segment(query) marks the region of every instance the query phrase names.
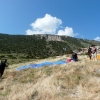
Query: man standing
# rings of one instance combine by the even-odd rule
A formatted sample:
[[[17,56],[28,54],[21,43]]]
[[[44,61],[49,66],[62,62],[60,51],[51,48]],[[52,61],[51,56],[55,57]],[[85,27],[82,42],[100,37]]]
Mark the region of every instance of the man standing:
[[[91,61],[91,55],[92,57],[91,52],[91,47],[89,45],[88,52],[88,56]]]
[[[96,60],[97,58],[97,49],[94,44],[93,46],[92,44],[91,52],[92,56],[92,60]]]

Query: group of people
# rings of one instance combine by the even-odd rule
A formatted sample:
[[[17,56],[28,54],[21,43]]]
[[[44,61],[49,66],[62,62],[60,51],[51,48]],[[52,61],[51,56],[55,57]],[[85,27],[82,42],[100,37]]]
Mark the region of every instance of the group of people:
[[[97,58],[97,49],[95,45],[91,45],[93,46],[89,46],[88,51],[88,56],[90,60],[96,60]],[[76,52],[73,51],[72,53],[71,60],[76,61],[78,61],[78,57]]]
[[[96,60],[97,58],[97,47],[96,49],[95,45],[91,45],[93,46],[89,46],[88,51],[88,55],[90,60]]]

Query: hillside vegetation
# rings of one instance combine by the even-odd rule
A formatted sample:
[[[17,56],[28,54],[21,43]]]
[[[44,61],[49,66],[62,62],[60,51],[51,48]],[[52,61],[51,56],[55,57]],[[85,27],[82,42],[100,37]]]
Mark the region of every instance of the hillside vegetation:
[[[0,34],[0,59],[6,59],[4,58],[10,59],[10,60],[12,64],[16,62],[17,63],[30,60],[31,59],[38,59],[56,56],[60,56],[66,54],[70,54],[72,50],[79,50],[80,48],[87,47],[92,44],[99,45],[100,45],[100,42],[95,41],[91,40],[81,39],[70,37],[66,37],[62,36],[61,39],[63,41],[54,41],[56,40],[50,41],[46,40],[42,38],[41,39],[41,35],[30,35],[32,36],[24,35],[12,35],[4,34]]]
[[[71,50],[68,45],[64,42],[60,41],[47,41],[42,39],[38,36],[33,35],[33,36],[16,35],[8,35],[0,34],[0,58],[5,58],[16,59],[20,58],[21,59],[38,59],[45,58],[49,57],[62,55],[68,53],[72,52],[71,51]],[[67,45],[68,49],[66,52],[63,48],[65,48]],[[5,53],[6,55],[6,56],[4,55]]]

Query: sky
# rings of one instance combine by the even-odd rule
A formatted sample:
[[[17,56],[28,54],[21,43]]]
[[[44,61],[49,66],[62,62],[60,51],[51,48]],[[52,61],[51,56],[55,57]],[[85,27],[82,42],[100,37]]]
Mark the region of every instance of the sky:
[[[95,40],[100,41],[100,0],[0,0],[0,33],[6,34],[17,35],[24,35],[43,34],[48,34],[64,36],[68,36],[85,39]]]

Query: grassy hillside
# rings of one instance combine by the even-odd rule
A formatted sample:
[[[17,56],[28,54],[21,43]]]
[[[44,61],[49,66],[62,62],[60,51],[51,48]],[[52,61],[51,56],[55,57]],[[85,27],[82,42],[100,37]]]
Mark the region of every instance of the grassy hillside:
[[[65,37],[63,36],[61,37],[62,41],[50,41],[43,39],[41,39],[41,35],[34,35],[30,36],[22,35],[12,35],[4,34],[0,34],[0,59],[5,59],[5,58],[10,60],[10,64],[12,64],[16,62],[17,63],[25,61],[28,61],[32,59],[39,59],[43,58],[42,59],[55,56],[60,56],[62,55],[71,53],[72,50],[79,50],[80,48],[87,47],[92,44],[99,45],[100,45],[100,42],[95,41],[91,40],[81,39],[70,37]]]
[[[0,52],[1,56],[0,57],[1,58],[5,57],[5,55],[1,55],[3,54],[7,54],[6,55],[7,58],[16,59],[19,57],[19,58],[26,59],[32,59],[30,58],[34,59],[39,58],[37,59],[42,58],[46,58],[52,56],[56,56],[65,54],[70,52],[71,50],[68,45],[64,42],[60,41],[47,41],[42,39],[38,36],[33,35],[33,36],[16,35],[8,35],[0,34]],[[66,51],[65,52],[63,48],[65,48],[67,46],[69,49]]]
[[[98,41],[90,40],[77,38],[71,37],[66,37],[62,36],[62,40],[64,40],[64,42],[65,42],[69,45],[72,50],[76,49],[85,48],[83,47],[87,48],[89,46],[94,45],[92,44],[99,46],[100,46],[100,42]]]
[[[27,69],[20,71],[16,71],[16,67],[23,64],[21,64],[9,66],[9,69],[6,69],[4,74],[1,80],[0,81],[0,100],[100,100],[100,95],[99,97],[100,91],[100,69],[99,64],[100,66],[100,61],[91,61],[87,60],[86,56],[79,56],[79,60],[80,59],[78,62],[74,62],[68,63],[64,65],[60,65],[49,67],[45,66],[41,68],[35,69]],[[66,59],[66,56],[60,56],[59,58],[51,59],[46,59],[38,61],[34,61],[30,63],[33,63],[42,62],[46,60],[47,61],[55,60]],[[24,65],[26,64],[24,63],[23,63]]]

